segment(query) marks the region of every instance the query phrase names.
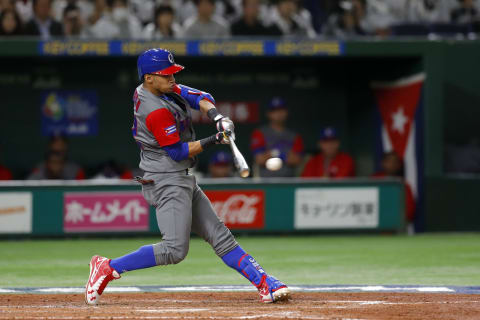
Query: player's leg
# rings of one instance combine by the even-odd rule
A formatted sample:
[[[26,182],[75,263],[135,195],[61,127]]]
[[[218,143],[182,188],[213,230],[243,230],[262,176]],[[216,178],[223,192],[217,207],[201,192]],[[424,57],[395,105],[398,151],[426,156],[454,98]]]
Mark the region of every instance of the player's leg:
[[[144,188],[143,192],[147,201],[156,207],[156,213],[157,221],[162,237],[162,242],[151,245],[144,246],[137,250],[120,258],[114,259],[110,262],[111,266],[120,273],[160,265],[176,264],[182,261],[187,255],[189,248],[189,242],[191,226],[192,198],[192,187],[182,181],[165,186],[149,188]],[[182,180],[183,177],[178,177]]]
[[[218,256],[230,267],[236,270],[253,284],[257,287],[262,301],[267,303],[281,300],[285,300],[289,298],[289,291],[286,285],[272,276],[269,276],[251,255],[247,254],[236,241],[230,231],[218,217],[215,212],[209,200],[200,188],[197,186],[193,195],[192,218],[192,231],[199,235],[209,243],[213,248]]]
[[[175,177],[170,177],[168,185],[155,184],[144,186],[142,191],[148,203],[156,207],[157,221],[164,240],[160,243],[144,246],[135,251],[121,257],[111,260],[104,257],[94,256],[90,263],[90,275],[86,285],[85,300],[87,304],[96,304],[109,281],[120,278],[121,273],[155,266],[178,263],[184,259],[188,252],[191,223],[192,190],[195,184],[192,178],[186,181],[183,177],[178,177],[179,181],[175,181]]]

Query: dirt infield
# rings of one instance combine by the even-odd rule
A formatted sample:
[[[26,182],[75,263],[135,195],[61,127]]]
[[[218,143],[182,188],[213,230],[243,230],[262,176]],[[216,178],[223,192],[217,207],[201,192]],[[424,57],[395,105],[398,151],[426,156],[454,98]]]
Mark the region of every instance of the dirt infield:
[[[0,294],[0,319],[174,319],[346,319],[383,319],[480,319],[480,295],[415,293],[309,293],[295,292],[289,302],[266,305],[259,302],[256,293],[250,292],[225,293],[219,292],[204,293],[198,292],[193,293],[183,292],[179,293],[105,293],[99,305],[94,307],[85,306],[82,294]]]

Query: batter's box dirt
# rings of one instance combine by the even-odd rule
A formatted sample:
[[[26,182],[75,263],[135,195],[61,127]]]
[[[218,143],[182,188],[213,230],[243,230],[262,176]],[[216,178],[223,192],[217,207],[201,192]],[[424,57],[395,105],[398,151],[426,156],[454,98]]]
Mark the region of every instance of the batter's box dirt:
[[[0,319],[67,319],[71,320],[82,319],[194,319],[322,319],[377,319],[381,320],[396,319],[466,319],[480,319],[480,295],[448,294],[397,293],[294,293],[292,300],[283,303],[269,304],[261,304],[254,292],[220,292],[206,293],[196,292],[194,293],[137,293],[121,294],[105,293],[99,305],[94,307],[86,306],[83,301],[83,295],[77,294],[17,294],[9,295],[0,293]]]

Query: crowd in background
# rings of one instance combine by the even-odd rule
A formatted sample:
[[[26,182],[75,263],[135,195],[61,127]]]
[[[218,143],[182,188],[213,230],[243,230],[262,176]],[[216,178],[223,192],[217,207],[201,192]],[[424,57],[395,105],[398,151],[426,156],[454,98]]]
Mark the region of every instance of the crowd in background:
[[[111,39],[123,38],[157,40],[162,39],[217,38],[233,36],[274,36],[313,37],[321,36],[338,37],[347,37],[367,35],[383,36],[408,34],[417,35],[427,34],[432,31],[441,33],[470,32],[479,32],[478,23],[480,19],[480,0],[220,0],[0,0],[0,36],[37,36],[43,39],[49,39],[53,37]]]

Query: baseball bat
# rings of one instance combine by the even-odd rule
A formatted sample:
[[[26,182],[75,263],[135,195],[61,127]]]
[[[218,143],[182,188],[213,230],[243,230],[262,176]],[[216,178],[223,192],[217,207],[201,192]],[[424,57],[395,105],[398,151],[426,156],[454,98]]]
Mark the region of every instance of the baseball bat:
[[[250,173],[250,171],[249,167],[242,154],[236,145],[235,140],[235,138],[231,131],[227,131],[227,135],[230,142],[230,146],[233,156],[234,163],[241,177],[244,178],[248,177]]]

